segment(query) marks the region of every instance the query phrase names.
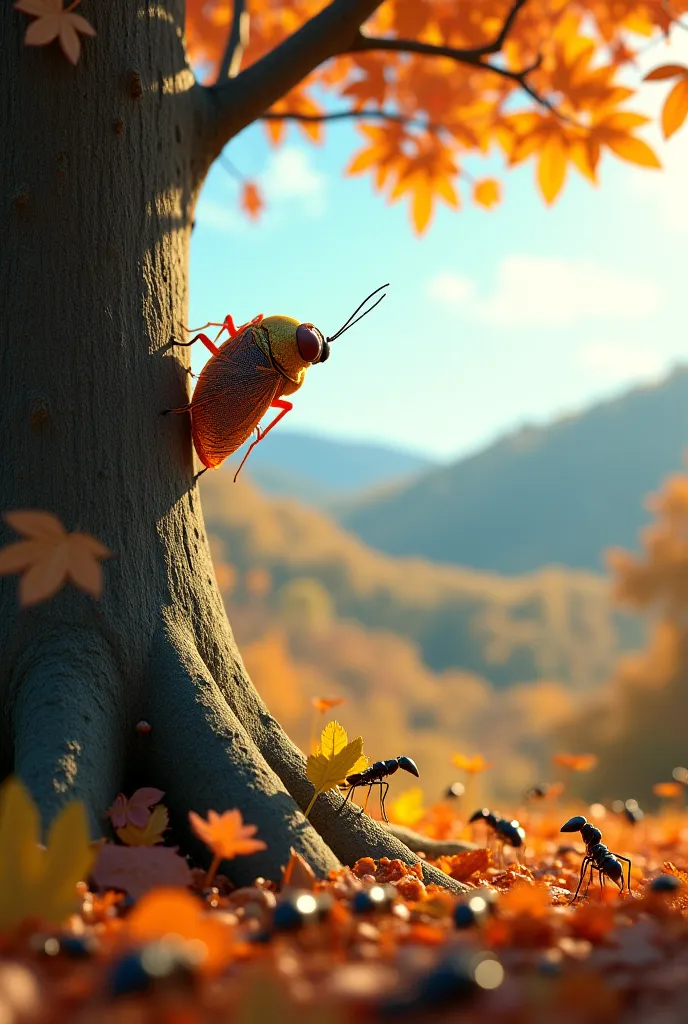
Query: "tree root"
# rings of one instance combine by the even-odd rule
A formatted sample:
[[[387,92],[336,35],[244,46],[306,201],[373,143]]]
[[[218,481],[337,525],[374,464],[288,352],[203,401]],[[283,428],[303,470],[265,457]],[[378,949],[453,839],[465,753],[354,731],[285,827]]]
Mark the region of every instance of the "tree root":
[[[102,835],[104,815],[117,791],[123,772],[126,755],[127,719],[125,710],[132,702],[127,702],[122,678],[108,644],[97,632],[86,629],[66,627],[40,636],[24,653],[15,671],[13,685],[14,770],[28,787],[41,810],[46,827],[65,803],[74,799],[82,799],[88,809],[93,837]],[[133,735],[133,722],[128,734]]]
[[[152,726],[142,764],[137,765],[142,784],[159,786],[165,793],[175,837],[202,863],[210,862],[209,852],[190,832],[188,810],[204,815],[237,807],[268,847],[248,858],[239,857],[224,865],[225,873],[238,885],[250,884],[258,874],[278,881],[294,847],[321,878],[342,863],[352,865],[361,857],[398,859],[410,865],[420,862],[413,848],[433,855],[468,848],[462,844],[437,844],[409,830],[385,827],[349,804],[343,808],[341,794],[330,792],[318,796],[308,821],[302,813],[314,793],[305,773],[305,758],[266,709],[251,684],[235,651],[225,652],[223,686],[216,682],[185,619],[169,610],[152,641],[148,691],[132,700],[107,642],[95,631],[69,627],[41,636],[22,656],[15,672],[13,712],[15,769],[34,795],[46,826],[69,799],[83,799],[89,813],[94,837],[102,834],[103,818],[133,761],[134,716],[142,711]],[[460,893],[465,887],[422,860],[424,879]]]
[[[265,706],[249,680],[228,629],[227,641],[231,646],[232,658],[221,652],[221,640],[215,635],[209,639],[197,636],[199,648],[205,657],[225,698],[267,764],[279,778],[298,806],[305,810],[313,794],[313,788],[306,776],[304,755],[289,738]],[[398,859],[409,864],[419,863],[419,858],[393,834],[367,815],[348,807],[340,813],[342,797],[330,791],[318,797],[310,815],[310,822],[341,863],[352,865],[361,857]],[[457,892],[465,891],[464,886],[421,860],[425,881],[440,884]],[[227,671],[230,663],[234,671]]]
[[[324,877],[339,862],[301,813],[281,782],[256,749],[236,715],[227,704],[196,649],[194,638],[184,627],[170,623],[160,631],[153,645],[150,702],[147,714],[153,728],[150,737],[149,783],[164,789],[175,833],[184,837],[184,846],[203,863],[208,860],[208,851],[189,832],[187,813],[190,808],[205,817],[210,809],[220,812],[229,808],[239,808],[246,823],[257,826],[257,838],[265,839],[268,848],[247,858],[237,858],[222,869],[238,885],[248,885],[259,875],[278,880],[293,847],[304,857],[318,876]]]
[[[415,853],[423,852],[430,859],[446,856],[452,856],[480,848],[476,844],[471,842],[458,840],[436,840],[418,833],[411,829],[404,826],[390,824],[385,826],[386,830]]]

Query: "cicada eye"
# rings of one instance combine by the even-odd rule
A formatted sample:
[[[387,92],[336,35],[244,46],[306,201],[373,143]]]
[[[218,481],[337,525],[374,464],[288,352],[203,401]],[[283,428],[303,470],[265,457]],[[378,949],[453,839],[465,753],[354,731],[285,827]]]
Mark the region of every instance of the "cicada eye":
[[[306,362],[313,363],[317,362],[320,358],[322,351],[322,339],[318,332],[314,330],[312,324],[300,324],[296,330],[296,337],[298,349],[301,356]]]

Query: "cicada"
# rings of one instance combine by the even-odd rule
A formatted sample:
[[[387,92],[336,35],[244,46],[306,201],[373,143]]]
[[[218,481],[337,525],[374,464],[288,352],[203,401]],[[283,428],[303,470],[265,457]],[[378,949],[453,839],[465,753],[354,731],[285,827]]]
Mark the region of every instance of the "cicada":
[[[256,437],[248,448],[234,477],[235,481],[253,448],[274,428],[294,406],[287,398],[301,388],[309,366],[324,363],[329,357],[331,344],[382,301],[384,294],[362,312],[368,301],[389,285],[383,285],[367,296],[338,331],[327,337],[310,322],[302,322],[286,316],[258,316],[237,328],[230,314],[221,322],[210,322],[198,328],[188,330],[196,336],[190,341],[177,344],[189,346],[200,340],[212,354],[198,378],[191,402],[179,408],[165,410],[163,414],[190,413],[193,445],[205,469],[215,468],[244,444],[255,431]],[[270,408],[279,409],[277,414],[264,429],[258,425]],[[211,340],[203,331],[210,327],[220,327],[216,337]],[[218,347],[217,343],[225,331],[229,337]]]

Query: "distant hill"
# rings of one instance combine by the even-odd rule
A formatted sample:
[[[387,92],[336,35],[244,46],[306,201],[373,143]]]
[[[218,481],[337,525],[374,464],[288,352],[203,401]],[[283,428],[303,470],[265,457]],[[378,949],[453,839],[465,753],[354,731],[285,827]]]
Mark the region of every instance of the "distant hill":
[[[376,549],[395,555],[420,556],[436,562],[451,563],[510,574],[523,573],[552,563],[598,571],[603,565],[603,551],[611,546],[636,547],[639,529],[649,520],[643,502],[668,474],[680,470],[688,443],[688,367],[679,367],[659,384],[635,388],[622,396],[540,428],[524,428],[496,442],[483,451],[448,466],[434,468],[408,482],[333,508],[341,523]]]
[[[618,613],[611,605],[608,581],[596,574],[551,567],[514,578],[452,566],[439,566],[416,559],[393,558],[371,549],[324,514],[290,499],[265,497],[245,480],[233,485],[231,474],[217,471],[201,478],[202,505],[216,565],[225,564],[225,576],[233,579],[232,602],[252,604],[251,592],[242,593],[243,582],[254,569],[267,570],[270,583],[268,610],[271,616],[279,609],[281,587],[295,580],[314,579],[328,592],[337,618],[362,623],[367,629],[392,631],[418,647],[424,663],[435,671],[457,668],[476,674],[501,687],[532,680],[558,680],[579,691],[590,690],[607,677],[620,651],[642,644],[642,624],[635,618]]]
[[[265,441],[254,449],[243,471],[268,493],[292,496],[308,502],[320,505],[364,491],[374,486],[404,480],[435,465],[431,460],[410,452],[381,444],[333,440],[304,433],[282,431],[278,426]],[[242,449],[225,467],[233,473],[246,449]]]

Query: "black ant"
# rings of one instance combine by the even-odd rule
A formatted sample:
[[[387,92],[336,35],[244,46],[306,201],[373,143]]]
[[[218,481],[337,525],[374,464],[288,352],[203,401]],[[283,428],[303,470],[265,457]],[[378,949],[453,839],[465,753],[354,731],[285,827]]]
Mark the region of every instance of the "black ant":
[[[627,888],[630,893],[631,885],[631,863],[630,859],[619,854],[614,854],[601,842],[602,834],[599,829],[587,821],[585,817],[579,815],[571,818],[561,827],[560,832],[580,832],[586,847],[586,854],[583,860],[578,884],[575,894],[570,902],[574,903],[578,896],[587,867],[591,869],[584,897],[592,881],[593,871],[597,870],[599,875],[600,887],[604,887],[604,876],[608,877],[618,885],[622,893],[624,891],[625,883],[622,861],[628,862],[628,879]]]
[[[388,822],[385,809],[385,801],[389,787],[389,783],[384,781],[386,777],[392,775],[400,768],[419,778],[419,771],[414,761],[408,757],[402,756],[397,758],[376,762],[361,772],[347,776],[345,782],[348,790],[347,795],[340,808],[340,813],[357,788],[365,786],[369,787],[365,805],[361,810],[362,814],[374,785],[380,786],[380,809],[384,821]]]
[[[522,846],[526,837],[525,831],[517,820],[509,820],[501,817],[485,808],[475,811],[469,820],[469,824],[482,819],[501,841],[501,850],[505,845],[517,849]]]

